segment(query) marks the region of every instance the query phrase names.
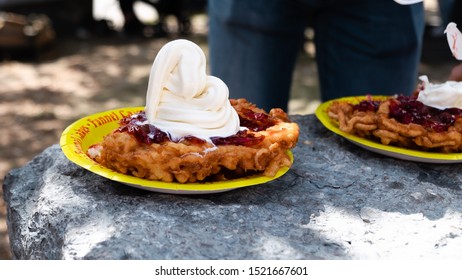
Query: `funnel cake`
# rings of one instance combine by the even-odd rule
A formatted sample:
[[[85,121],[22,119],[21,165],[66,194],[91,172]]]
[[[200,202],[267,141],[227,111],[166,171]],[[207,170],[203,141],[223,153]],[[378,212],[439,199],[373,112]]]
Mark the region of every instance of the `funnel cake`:
[[[230,103],[239,116],[240,122],[247,129],[239,130],[236,134],[225,137],[211,137],[209,141],[192,136],[186,136],[179,139],[172,139],[167,132],[161,130],[146,122],[146,115],[143,111],[121,120],[120,127],[105,137],[102,142],[90,147],[88,154],[96,161],[102,165],[122,173],[131,175],[141,178],[158,181],[188,183],[200,181],[217,181],[226,180],[258,173],[272,178],[281,167],[290,167],[292,163],[287,151],[295,146],[299,135],[299,128],[297,124],[290,121],[286,113],[280,109],[272,109],[268,114],[244,99],[230,99]]]
[[[120,127],[105,137],[103,141],[87,150],[90,157],[104,166],[122,173],[146,179],[168,182],[192,183],[198,181],[219,181],[259,173],[273,178],[281,167],[291,167],[291,161],[286,151],[296,145],[299,133],[298,126],[290,121],[286,113],[279,109],[273,109],[268,114],[244,99],[230,100],[228,88],[220,78],[207,75],[205,55],[199,47],[192,42],[180,39],[167,43],[159,52],[153,64],[148,85],[145,110],[124,119],[120,122]]]
[[[334,123],[336,123],[341,131],[361,137],[379,141],[385,145],[392,145],[411,149],[447,153],[462,152],[462,110],[458,108],[439,109],[425,105],[418,98],[420,92],[416,92],[412,97],[398,96],[377,100],[369,96],[357,104],[343,101],[334,101],[327,110],[328,115]]]

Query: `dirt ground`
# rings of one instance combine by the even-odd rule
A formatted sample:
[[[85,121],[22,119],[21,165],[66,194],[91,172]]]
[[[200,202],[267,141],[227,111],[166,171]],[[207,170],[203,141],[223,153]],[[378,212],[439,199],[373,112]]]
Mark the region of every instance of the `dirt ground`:
[[[59,41],[49,50],[43,53],[37,60],[27,61],[6,59],[0,62],[0,132],[0,185],[3,185],[3,179],[9,170],[22,166],[50,145],[57,144],[64,128],[74,121],[86,115],[119,107],[134,106],[144,106],[146,89],[150,67],[157,52],[165,43],[175,37],[156,39],[125,39],[118,36],[102,37],[90,37],[85,39],[69,38]],[[319,103],[319,92],[317,84],[317,75],[313,47],[308,43],[305,51],[301,56],[296,68],[289,113],[311,114]],[[425,44],[420,73],[428,75],[433,82],[441,82],[445,80],[455,61],[450,55],[445,41],[440,38],[428,38]],[[10,259],[6,220],[6,208],[3,200],[2,188],[0,188],[0,259]],[[198,43],[207,54],[206,34],[198,32],[187,38]]]

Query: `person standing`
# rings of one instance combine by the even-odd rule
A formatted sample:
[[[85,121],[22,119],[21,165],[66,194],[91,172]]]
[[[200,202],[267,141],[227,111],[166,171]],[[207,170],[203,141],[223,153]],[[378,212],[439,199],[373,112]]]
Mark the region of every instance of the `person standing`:
[[[415,88],[422,46],[425,21],[423,4],[401,5],[391,0],[208,0],[210,62],[212,75],[219,77],[229,86],[231,98],[243,97],[265,109],[278,108],[287,109],[293,72],[297,57],[304,41],[304,32],[309,25],[314,29],[314,41],[316,49],[316,59],[319,75],[321,96],[323,101],[345,96],[372,94],[411,94]]]

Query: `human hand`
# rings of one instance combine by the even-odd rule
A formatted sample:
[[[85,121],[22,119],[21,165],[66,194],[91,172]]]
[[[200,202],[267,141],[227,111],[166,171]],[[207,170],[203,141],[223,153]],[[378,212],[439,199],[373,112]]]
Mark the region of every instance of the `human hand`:
[[[451,72],[448,78],[448,80],[457,81],[462,81],[462,64],[460,64],[452,68]]]

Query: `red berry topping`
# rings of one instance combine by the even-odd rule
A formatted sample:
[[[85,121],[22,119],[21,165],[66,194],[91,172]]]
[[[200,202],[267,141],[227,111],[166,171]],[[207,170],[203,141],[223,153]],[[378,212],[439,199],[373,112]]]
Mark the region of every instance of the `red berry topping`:
[[[140,143],[149,144],[155,143],[159,144],[168,141],[173,141],[169,135],[169,134],[148,123],[146,115],[144,111],[140,112],[125,118],[120,121],[120,127],[116,130],[119,132],[126,132],[134,136]],[[256,136],[252,134],[247,130],[242,130],[233,135],[226,137],[212,137],[211,140],[215,145],[232,145],[251,146],[256,145],[264,140],[264,136]],[[241,118],[241,125],[245,126],[254,131],[261,131],[274,124],[274,121],[271,121],[269,116],[263,113],[250,114],[251,110],[247,110],[245,119]],[[204,144],[205,140],[192,136],[186,136],[176,142],[186,141],[193,144]],[[243,122],[247,125],[242,124]]]

